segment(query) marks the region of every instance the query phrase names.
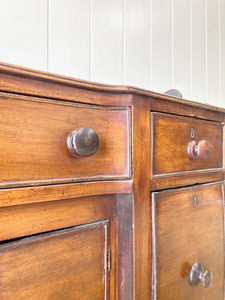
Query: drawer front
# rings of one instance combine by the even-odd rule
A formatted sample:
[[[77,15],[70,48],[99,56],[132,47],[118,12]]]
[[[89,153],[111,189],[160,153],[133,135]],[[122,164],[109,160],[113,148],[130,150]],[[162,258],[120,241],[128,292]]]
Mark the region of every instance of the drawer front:
[[[223,168],[223,128],[222,124],[214,122],[199,120],[192,118],[176,116],[158,113],[152,113],[152,149],[153,171],[153,175],[161,175],[171,173],[196,170],[218,168]],[[188,146],[189,148],[189,156],[188,153]]]
[[[130,176],[129,149],[129,109],[125,108],[110,108],[94,106],[72,104],[68,103],[40,100],[35,101],[30,98],[1,96],[0,101],[0,108],[1,112],[0,125],[0,138],[1,170],[0,185],[12,185],[24,184],[22,185],[62,182],[71,182],[78,181],[127,178]],[[67,136],[73,131],[85,127],[91,128],[97,133],[99,140],[99,146],[97,152],[93,155],[88,157],[74,156],[70,153],[67,147]]]
[[[0,282],[0,296],[1,300],[16,299],[22,300],[57,299],[109,299],[109,293],[107,263],[108,235],[108,221],[66,230],[58,231],[48,234],[39,236],[0,246],[0,259],[1,263]]]
[[[224,300],[224,252],[223,193],[222,184],[218,183],[176,190],[154,193],[152,198],[153,214],[153,286],[153,299],[178,300],[187,299],[198,300],[202,299],[215,300]],[[213,280],[211,286],[207,288],[203,286],[202,282],[190,282],[191,267],[196,263],[200,264],[204,272],[208,270],[212,272]]]

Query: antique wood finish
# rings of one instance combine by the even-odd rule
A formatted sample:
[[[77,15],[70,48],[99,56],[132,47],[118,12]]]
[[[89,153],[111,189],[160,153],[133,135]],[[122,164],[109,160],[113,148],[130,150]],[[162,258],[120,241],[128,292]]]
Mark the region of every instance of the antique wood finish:
[[[63,299],[84,299],[80,296],[85,294],[85,299],[132,299],[133,266],[132,243],[133,238],[132,227],[132,195],[114,195],[79,198],[69,200],[45,202],[40,204],[31,204],[6,207],[1,210],[1,240],[5,242],[0,245],[0,257],[1,265],[4,271],[0,276],[2,287],[0,285],[0,299],[7,299],[38,299],[38,295],[42,295],[42,299]],[[63,266],[64,272],[57,280],[57,272],[61,271],[56,259],[56,271],[47,267],[48,263],[52,265],[55,255],[60,256],[58,252],[52,250],[48,243],[42,243],[43,239],[54,236],[54,241],[52,245],[59,247],[60,240],[57,229],[66,228],[58,232],[71,232],[72,228],[76,231],[92,228],[97,227],[108,229],[100,235],[107,238],[107,248],[102,249],[96,248],[101,242],[96,235],[94,237],[90,236],[90,244],[87,233],[81,234],[81,239],[74,239],[66,246],[64,238],[60,246],[61,256],[59,263],[68,265],[69,260],[73,260],[75,281],[73,281],[72,271]],[[89,263],[97,273],[90,275],[94,282],[96,274],[100,279],[96,263],[96,258],[107,267],[107,277],[102,278],[103,283],[107,281],[107,290],[104,283],[104,293],[95,290],[91,291],[94,283],[90,283],[90,291],[85,289],[89,281],[88,272],[92,272],[88,267]],[[63,286],[58,286],[57,294],[49,295],[44,289],[51,291],[55,289],[48,281],[53,279],[60,283],[64,282],[69,286],[74,285],[72,292],[63,296]],[[22,257],[20,272],[24,275],[17,279],[17,273],[13,276],[14,269],[18,267],[12,258]],[[41,242],[41,253],[47,252],[48,254],[38,260],[39,254],[39,245],[33,252],[30,240],[35,246],[37,241]],[[73,248],[77,253],[75,258],[70,255],[71,242],[75,244]],[[86,246],[89,250],[90,258],[86,258],[81,255],[85,250]],[[31,279],[37,283],[31,285],[31,291],[26,286]],[[39,277],[42,277],[38,290],[33,290],[38,283]],[[15,242],[6,242],[7,239],[13,239],[17,238]],[[29,238],[17,240],[21,236],[29,236]],[[82,273],[82,261],[84,264],[85,274]],[[13,291],[9,286],[15,281]],[[79,265],[75,264],[80,255]],[[33,277],[30,269],[35,269]],[[18,253],[10,250],[19,249]],[[41,267],[46,261],[44,269]],[[34,292],[34,298],[30,297]],[[74,292],[74,288],[79,290]],[[95,254],[98,249],[100,252]],[[34,268],[31,267],[34,262]]]
[[[133,230],[132,226],[133,220],[132,221],[133,211],[133,202],[132,195],[118,195],[117,207],[118,221],[118,246],[119,244],[118,251],[118,298],[120,299],[133,300]]]
[[[169,300],[180,299],[224,299],[224,243],[223,202],[223,194],[222,183],[211,184],[183,189],[154,193],[152,199],[154,230],[154,254],[153,267],[154,271],[153,278],[153,299],[164,299]],[[188,278],[191,268],[194,263],[199,263],[203,266],[205,270],[210,270],[213,275],[213,281],[211,287],[205,288],[200,285],[196,287],[191,285]]]
[[[92,103],[105,105],[122,106],[126,105],[130,106],[132,103],[132,94],[143,96],[143,99],[150,100],[150,106],[152,111],[167,112],[186,116],[190,116],[198,118],[207,119],[223,122],[224,118],[224,110],[219,108],[195,102],[191,102],[186,100],[154,92],[126,86],[119,86],[107,85],[85,81],[63,76],[30,69],[2,63],[0,63],[0,74],[1,78],[0,85],[0,91],[10,92],[18,94],[37,96],[55,99],[72,101],[84,103]]]
[[[166,189],[170,188],[177,187],[185,186],[198,183],[212,182],[219,181],[224,179],[224,170],[222,169],[207,169],[203,170],[186,172],[179,172],[171,174],[165,174],[157,176],[154,176],[151,181],[151,187],[152,191]]]
[[[211,106],[206,105],[192,102],[179,99],[178,101],[170,101],[173,99],[163,99],[163,97],[160,97],[160,101],[154,97],[151,96],[151,111],[156,112],[161,112],[173,114],[182,116],[186,116],[194,118],[201,119],[216,121],[223,123],[224,121],[224,110],[220,108],[216,108]]]
[[[109,219],[113,216],[117,215],[116,197],[112,195],[100,195],[98,196],[84,197],[60,201],[55,201],[31,204],[13,206],[1,208],[0,213],[0,240],[12,239],[17,237],[28,236],[42,232],[45,232],[78,225],[88,223],[100,221],[104,219]]]
[[[221,123],[192,119],[194,118],[187,118],[165,114],[153,113],[152,118],[152,142],[153,176],[163,174],[203,169],[222,168],[223,166],[223,127]],[[193,141],[197,143],[197,147],[196,154],[193,150],[194,146],[189,144],[193,142]],[[203,143],[207,145],[207,149],[200,147]],[[192,154],[190,149],[194,152]]]
[[[133,191],[134,197],[133,204],[134,248],[134,299],[149,299],[150,297],[151,284],[150,280],[151,276],[151,265],[149,262],[151,259],[151,233],[149,229],[151,228],[150,205],[149,197],[150,193],[150,140],[150,110],[149,103],[145,97],[143,102],[140,97],[136,96],[134,98],[134,104],[132,113],[133,119],[133,126],[132,130],[133,134]]]
[[[0,247],[1,273],[0,275],[2,288],[0,294],[2,300],[13,299],[33,299],[84,299],[84,292],[86,299],[109,299],[109,277],[107,255],[109,244],[108,223],[105,221],[98,223],[69,229],[25,239],[14,243],[9,243]]]
[[[223,130],[225,110],[214,107],[132,87],[104,85],[0,63],[0,151],[1,155],[0,196],[0,299],[86,299],[137,300],[161,299],[172,300],[192,299],[207,300],[224,299],[223,285],[224,277],[224,237],[223,224],[224,148]],[[191,285],[187,279],[192,267],[192,285],[204,281],[204,285],[210,285],[210,272],[204,273],[202,269],[211,271],[213,275],[212,285],[206,288]]]
[[[71,184],[55,185],[32,187],[20,188],[0,189],[0,207],[13,206],[24,204],[37,203],[47,202],[51,201],[71,199],[79,197],[84,197],[90,195],[107,195],[115,193],[132,193],[132,187],[133,185],[131,180],[126,181],[109,181],[95,182],[75,183]]]
[[[0,138],[0,149],[2,156],[2,169],[0,183],[5,186],[9,183],[16,185],[22,184],[26,185],[37,182],[46,183],[99,180],[113,178],[126,178],[130,177],[129,162],[129,110],[125,108],[109,108],[59,103],[49,103],[45,100],[35,101],[29,101],[29,98],[17,97],[15,100],[13,96],[4,97],[2,96],[0,100],[1,119],[0,124],[1,131]],[[92,127],[97,133],[99,137],[99,148],[95,155],[88,157],[75,157],[70,154],[67,148],[66,141],[70,131],[82,127]]]

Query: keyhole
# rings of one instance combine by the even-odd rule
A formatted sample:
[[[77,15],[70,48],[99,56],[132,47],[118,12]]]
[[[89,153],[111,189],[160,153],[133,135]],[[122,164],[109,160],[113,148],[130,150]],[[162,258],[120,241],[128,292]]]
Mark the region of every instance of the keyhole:
[[[190,135],[191,138],[193,139],[195,135],[194,128],[191,128]]]
[[[197,204],[197,197],[195,195],[193,198],[193,206],[194,208]]]

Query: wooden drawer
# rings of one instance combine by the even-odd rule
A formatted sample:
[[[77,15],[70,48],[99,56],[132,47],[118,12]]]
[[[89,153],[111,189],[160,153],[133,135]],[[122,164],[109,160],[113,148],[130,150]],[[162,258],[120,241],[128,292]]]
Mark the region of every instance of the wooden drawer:
[[[221,183],[217,183],[175,190],[153,193],[152,201],[153,211],[153,299],[177,300],[188,299],[197,300],[202,299],[215,300],[224,300],[224,234],[223,230],[224,226],[223,221],[223,189]],[[204,270],[210,270],[213,275],[213,280],[211,286],[207,288],[203,287],[201,283],[197,286],[192,286],[189,281],[191,267],[196,263],[201,264]]]
[[[153,167],[152,176],[187,171],[207,169],[222,168],[223,166],[223,125],[220,123],[207,121],[191,118],[159,113],[152,113],[152,155]],[[197,148],[201,146],[203,148],[198,150],[202,156],[197,156],[193,158],[189,157],[187,148],[190,142],[194,143],[195,140]],[[207,156],[208,150],[209,148],[209,153]],[[191,149],[193,150],[194,144]]]
[[[106,221],[97,223],[73,228],[36,236],[0,246],[0,254],[1,268],[0,279],[1,283],[0,292],[0,296],[1,300],[18,299],[30,300],[49,299],[109,299],[109,277],[107,255],[109,247],[109,223]]]
[[[1,112],[0,127],[0,138],[1,170],[0,185],[28,185],[61,182],[66,182],[115,179],[126,178],[130,177],[129,130],[129,108],[123,108],[105,107],[90,105],[84,105],[26,97],[9,95],[0,95],[0,108]],[[70,154],[67,148],[67,137],[71,131],[82,128],[83,127],[90,127],[96,132],[99,138],[99,147],[97,151],[93,156],[87,157],[75,157]]]

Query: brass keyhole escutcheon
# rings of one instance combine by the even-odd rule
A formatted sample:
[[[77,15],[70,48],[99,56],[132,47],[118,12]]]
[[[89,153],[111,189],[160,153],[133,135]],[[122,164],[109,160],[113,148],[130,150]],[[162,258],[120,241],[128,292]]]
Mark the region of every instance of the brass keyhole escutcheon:
[[[194,208],[197,204],[197,197],[195,196],[193,196],[193,206]]]
[[[195,133],[194,128],[191,128],[190,132],[190,136],[192,140],[195,136]]]

